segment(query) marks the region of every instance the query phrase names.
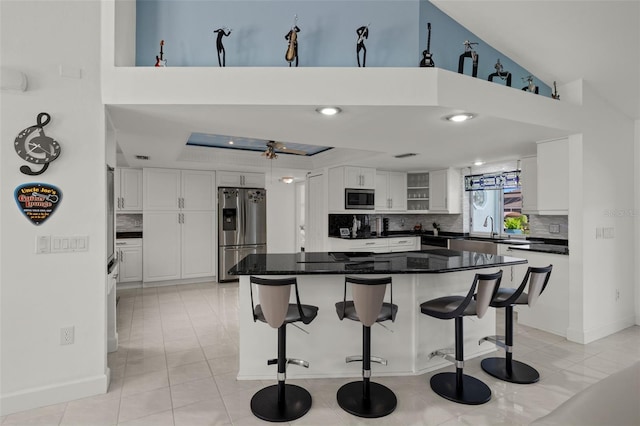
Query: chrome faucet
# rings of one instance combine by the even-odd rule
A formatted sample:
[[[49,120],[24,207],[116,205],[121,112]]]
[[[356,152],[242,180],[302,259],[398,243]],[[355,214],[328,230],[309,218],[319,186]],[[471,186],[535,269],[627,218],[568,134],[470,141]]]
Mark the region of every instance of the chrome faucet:
[[[483,225],[483,227],[487,227],[488,225],[488,219],[491,219],[491,238],[492,238],[498,234],[494,232],[494,220],[492,216],[490,215],[488,215],[485,219]]]

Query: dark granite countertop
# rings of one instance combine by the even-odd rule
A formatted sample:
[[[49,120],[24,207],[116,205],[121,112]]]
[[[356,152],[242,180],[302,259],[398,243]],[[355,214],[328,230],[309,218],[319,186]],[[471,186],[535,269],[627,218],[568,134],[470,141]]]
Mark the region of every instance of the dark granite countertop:
[[[508,248],[515,250],[530,251],[548,253],[565,255],[569,255],[569,247],[565,245],[545,244],[537,244],[533,244],[517,245],[511,246]]]
[[[513,265],[527,263],[526,259],[472,252],[443,249],[432,249],[419,251],[375,254],[368,252],[304,252],[292,254],[250,254],[229,270],[231,275],[293,275],[316,274],[413,274],[442,273]]]
[[[116,239],[137,238],[142,238],[142,231],[117,231],[116,234]]]

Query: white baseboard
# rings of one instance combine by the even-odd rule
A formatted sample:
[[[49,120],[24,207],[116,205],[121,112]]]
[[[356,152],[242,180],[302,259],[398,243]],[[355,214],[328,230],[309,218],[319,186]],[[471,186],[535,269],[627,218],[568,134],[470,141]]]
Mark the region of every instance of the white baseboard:
[[[22,411],[60,403],[105,393],[107,392],[109,383],[109,373],[108,369],[104,374],[67,382],[33,388],[0,395],[0,416],[4,416],[10,414]]]
[[[615,333],[633,325],[638,323],[638,316],[629,316],[629,317],[622,319],[588,330],[578,330],[569,328],[567,331],[567,339],[571,341],[583,344],[587,344]]]
[[[217,278],[214,276],[205,277],[188,279],[173,280],[157,281],[146,281],[142,283],[143,288],[154,287],[169,286],[173,285],[192,284],[211,282],[217,282]]]

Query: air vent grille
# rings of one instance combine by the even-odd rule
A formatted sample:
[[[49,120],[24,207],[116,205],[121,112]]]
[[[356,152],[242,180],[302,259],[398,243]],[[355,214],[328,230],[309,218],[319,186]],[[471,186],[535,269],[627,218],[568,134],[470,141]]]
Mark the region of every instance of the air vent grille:
[[[139,160],[149,160],[150,157],[145,155],[136,155],[135,158]]]

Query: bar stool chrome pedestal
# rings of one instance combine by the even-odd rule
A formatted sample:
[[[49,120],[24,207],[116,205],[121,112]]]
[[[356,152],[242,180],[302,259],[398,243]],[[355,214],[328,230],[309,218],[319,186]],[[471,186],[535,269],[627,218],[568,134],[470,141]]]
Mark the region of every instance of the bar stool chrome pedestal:
[[[529,384],[537,382],[540,376],[537,370],[526,364],[512,359],[513,337],[513,306],[527,304],[532,308],[546,287],[552,270],[552,264],[547,267],[529,267],[519,288],[500,288],[489,306],[497,308],[505,308],[505,336],[488,336],[480,339],[479,344],[485,341],[493,342],[505,350],[505,358],[494,357],[484,359],[481,363],[482,370],[499,379],[518,384]],[[523,291],[528,283],[528,293]]]
[[[432,389],[439,395],[454,402],[472,405],[487,403],[491,397],[491,389],[479,379],[463,374],[464,359],[463,346],[464,337],[463,332],[463,316],[476,315],[481,319],[488,309],[490,303],[496,293],[501,281],[502,271],[492,274],[476,274],[470,289],[466,296],[447,296],[427,301],[420,305],[422,313],[439,319],[455,319],[455,358],[450,357],[452,350],[438,350],[431,353],[428,357],[441,356],[455,364],[456,372],[438,373],[431,378],[430,384]],[[474,301],[474,295],[477,287],[477,293]]]
[[[267,279],[250,276],[251,293],[251,301],[254,321],[260,321],[268,323],[271,327],[278,329],[278,357],[267,361],[268,365],[277,364],[277,375],[278,383],[264,388],[256,393],[251,400],[251,410],[255,416],[265,421],[278,422],[287,422],[300,418],[308,412],[312,404],[312,398],[307,390],[297,385],[285,384],[286,372],[286,364],[294,364],[308,368],[308,362],[303,360],[286,358],[286,325],[290,323],[301,322],[308,325],[317,315],[318,307],[310,305],[302,305],[300,301],[296,278]],[[260,304],[254,306],[253,285],[259,286],[258,295]],[[289,303],[292,285],[295,289],[296,303]]]
[[[347,318],[351,320],[361,322],[363,330],[362,356],[350,356],[346,358],[346,362],[362,361],[362,380],[348,383],[342,386],[337,393],[337,401],[341,408],[353,415],[366,418],[374,418],[386,416],[394,411],[397,405],[397,399],[393,391],[383,385],[371,381],[371,361],[386,365],[387,360],[377,357],[371,356],[371,326],[377,322],[390,320],[394,321],[399,307],[393,303],[392,277],[375,278],[345,277],[344,297],[342,301],[335,304],[337,314],[340,320]],[[346,301],[347,283],[351,284],[353,301]],[[384,302],[384,298],[387,284],[390,286],[390,302]]]

